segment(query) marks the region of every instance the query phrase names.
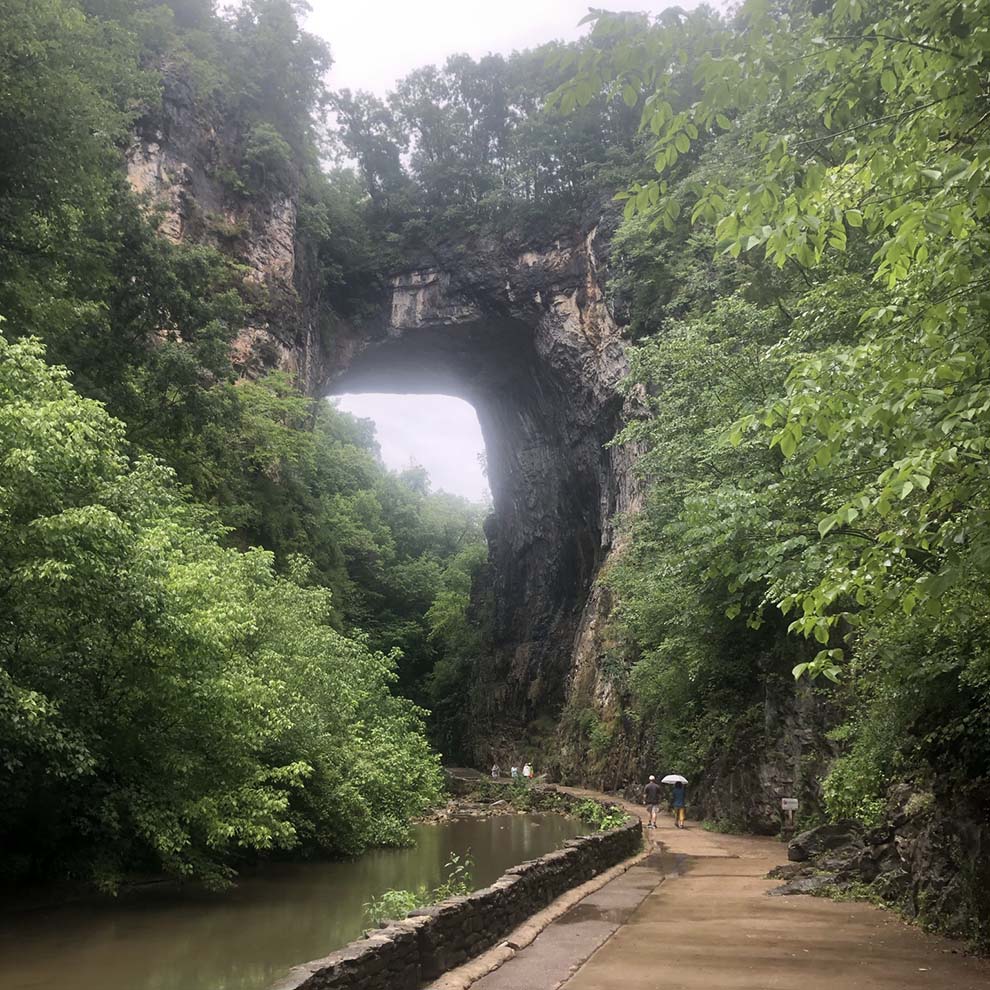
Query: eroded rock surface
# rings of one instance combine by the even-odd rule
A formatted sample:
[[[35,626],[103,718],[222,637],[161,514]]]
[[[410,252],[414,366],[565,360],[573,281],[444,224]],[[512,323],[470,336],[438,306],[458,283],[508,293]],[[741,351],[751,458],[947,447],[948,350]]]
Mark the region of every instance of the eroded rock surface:
[[[125,157],[127,176],[133,190],[155,211],[160,233],[171,240],[207,244],[220,250],[241,264],[251,294],[265,303],[256,305],[257,323],[243,328],[234,344],[234,359],[247,375],[275,367],[290,372],[313,394],[323,376],[319,323],[321,302],[310,289],[305,259],[299,256],[296,197],[282,190],[248,193],[239,184],[237,166],[242,135],[217,109],[198,103],[191,85],[180,76],[169,75],[166,80],[161,108],[140,123]]]
[[[788,846],[788,859],[793,862],[804,862],[819,856],[842,849],[849,858],[864,848],[862,825],[854,821],[843,821],[824,825],[803,832],[791,840]]]
[[[393,280],[385,318],[379,325],[340,328],[328,356],[325,390],[443,393],[460,396],[475,405],[485,440],[494,511],[486,526],[491,561],[479,599],[488,603],[493,637],[491,653],[479,663],[474,754],[482,766],[509,752],[526,725],[543,714],[557,714],[576,672],[594,663],[600,649],[599,632],[610,602],[593,584],[615,542],[614,518],[639,504],[628,449],[607,446],[632,410],[616,388],[628,369],[620,331],[606,306],[599,239],[595,229],[569,243],[555,243],[545,250],[513,255],[497,244],[478,244],[467,262],[459,260],[401,274]]]
[[[986,920],[990,906],[990,876],[987,871],[986,849],[990,840],[990,821],[985,808],[969,803],[966,796],[948,793],[937,799],[933,792],[901,783],[890,790],[887,823],[869,830],[853,820],[820,826],[796,836],[788,846],[789,863],[770,872],[770,877],[787,881],[774,894],[809,893],[828,888],[869,895],[899,908],[907,917],[916,918],[948,934],[963,937],[985,946],[990,938]]]

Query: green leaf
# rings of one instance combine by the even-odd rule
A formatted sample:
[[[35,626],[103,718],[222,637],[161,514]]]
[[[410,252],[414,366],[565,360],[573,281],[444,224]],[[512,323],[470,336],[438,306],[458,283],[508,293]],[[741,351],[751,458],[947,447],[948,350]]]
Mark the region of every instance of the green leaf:
[[[796,438],[793,432],[788,428],[783,431],[780,436],[779,446],[785,458],[789,458],[793,456],[797,446]]]

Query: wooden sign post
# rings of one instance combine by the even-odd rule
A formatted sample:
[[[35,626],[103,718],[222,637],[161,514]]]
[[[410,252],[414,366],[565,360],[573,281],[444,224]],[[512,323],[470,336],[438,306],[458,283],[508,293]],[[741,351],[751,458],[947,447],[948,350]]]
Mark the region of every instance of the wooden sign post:
[[[799,801],[795,798],[788,798],[786,797],[781,799],[781,806],[782,810],[786,816],[786,821],[783,826],[782,833],[789,836],[794,833],[794,812],[798,810],[799,806]]]

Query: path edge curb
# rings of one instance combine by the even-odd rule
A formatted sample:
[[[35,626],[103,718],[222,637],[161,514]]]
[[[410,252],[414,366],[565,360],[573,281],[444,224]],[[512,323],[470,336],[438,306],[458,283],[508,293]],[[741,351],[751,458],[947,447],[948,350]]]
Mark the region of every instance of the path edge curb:
[[[496,945],[473,959],[446,973],[428,986],[426,990],[466,990],[477,981],[498,969],[531,943],[548,927],[581,901],[647,858],[654,850],[652,843],[647,842],[641,851],[601,873],[585,883],[566,892],[512,931]]]

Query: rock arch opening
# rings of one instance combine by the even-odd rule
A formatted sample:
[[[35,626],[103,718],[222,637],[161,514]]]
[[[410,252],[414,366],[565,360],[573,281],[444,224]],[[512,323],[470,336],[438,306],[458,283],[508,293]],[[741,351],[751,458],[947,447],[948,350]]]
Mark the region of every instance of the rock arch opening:
[[[601,539],[599,464],[588,463],[588,422],[577,429],[570,386],[536,353],[533,328],[513,319],[489,319],[461,323],[425,325],[390,334],[364,348],[333,382],[333,392],[395,392],[454,395],[470,403],[476,411],[486,447],[493,513],[486,527],[495,582],[494,593],[497,638],[533,649],[538,641],[557,640],[559,619],[579,605],[599,562]],[[533,603],[540,603],[541,621],[533,622]]]
[[[476,412],[471,405],[458,397],[434,393],[397,393],[362,392],[340,394],[333,398],[334,404],[344,412],[373,421],[382,460],[388,468],[400,472],[416,466],[426,471],[431,489],[466,499],[479,507],[490,504],[491,498],[486,475],[487,456]]]

